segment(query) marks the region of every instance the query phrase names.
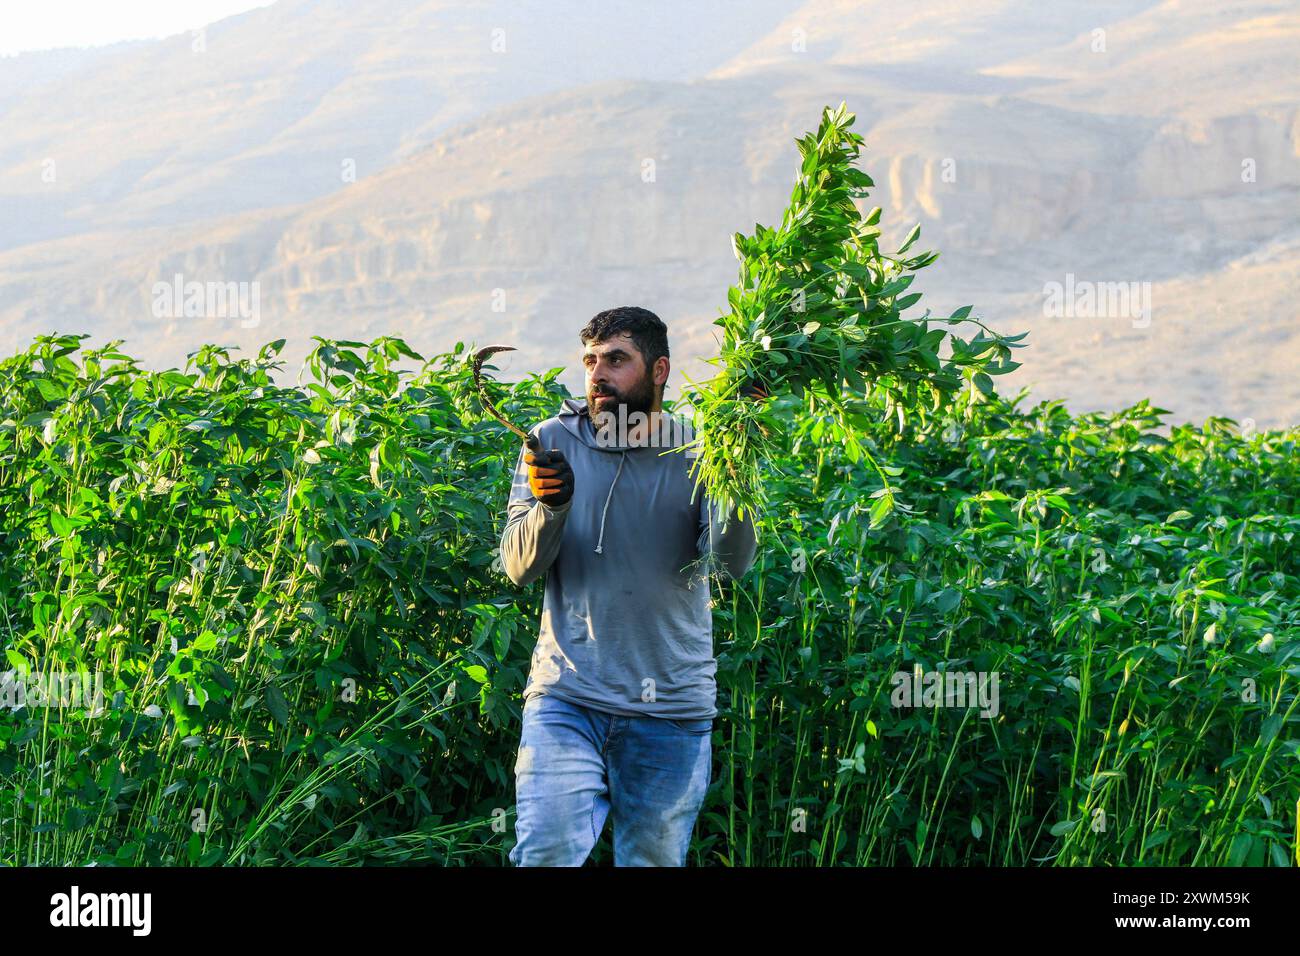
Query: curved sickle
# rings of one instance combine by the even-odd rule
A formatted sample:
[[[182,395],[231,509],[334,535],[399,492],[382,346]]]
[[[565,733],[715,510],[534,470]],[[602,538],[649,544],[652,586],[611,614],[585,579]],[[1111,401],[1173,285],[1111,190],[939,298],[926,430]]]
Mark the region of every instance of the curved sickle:
[[[540,443],[536,436],[528,434],[507,420],[495,407],[488,396],[483,384],[481,374],[482,366],[488,358],[500,352],[513,351],[514,347],[502,345],[494,345],[479,349],[474,355],[471,365],[473,379],[485,409],[494,417],[522,439],[535,452],[539,450]]]

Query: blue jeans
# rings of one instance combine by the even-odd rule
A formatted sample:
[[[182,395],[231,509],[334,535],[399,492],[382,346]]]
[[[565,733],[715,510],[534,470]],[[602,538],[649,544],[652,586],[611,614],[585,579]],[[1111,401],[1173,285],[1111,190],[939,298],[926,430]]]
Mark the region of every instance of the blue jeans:
[[[673,720],[667,718],[616,715],[566,702],[548,694],[530,697],[524,704],[521,738],[516,764],[516,844],[508,856],[515,866],[582,866],[597,842],[607,817],[612,815],[615,866],[684,866],[694,825],[711,780],[712,718]]]

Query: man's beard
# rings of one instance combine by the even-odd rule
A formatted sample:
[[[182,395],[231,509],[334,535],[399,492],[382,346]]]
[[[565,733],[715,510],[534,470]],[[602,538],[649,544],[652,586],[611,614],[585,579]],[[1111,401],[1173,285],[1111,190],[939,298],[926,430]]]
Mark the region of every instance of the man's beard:
[[[648,373],[628,394],[622,394],[609,385],[597,385],[590,388],[588,394],[588,405],[593,422],[600,428],[602,417],[608,414],[618,418],[620,406],[625,406],[625,420],[637,412],[642,412],[648,416],[653,407],[656,392],[652,374]],[[600,391],[613,396],[613,402],[607,399],[601,400]]]

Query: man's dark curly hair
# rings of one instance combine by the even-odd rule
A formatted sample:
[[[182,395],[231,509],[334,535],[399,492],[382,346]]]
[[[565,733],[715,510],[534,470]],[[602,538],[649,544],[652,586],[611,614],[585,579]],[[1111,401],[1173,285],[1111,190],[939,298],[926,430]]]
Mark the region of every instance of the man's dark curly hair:
[[[624,332],[629,333],[633,342],[643,357],[648,370],[660,356],[669,357],[669,350],[666,325],[657,315],[646,309],[633,306],[624,306],[603,311],[595,315],[579,334],[583,344],[602,341]]]

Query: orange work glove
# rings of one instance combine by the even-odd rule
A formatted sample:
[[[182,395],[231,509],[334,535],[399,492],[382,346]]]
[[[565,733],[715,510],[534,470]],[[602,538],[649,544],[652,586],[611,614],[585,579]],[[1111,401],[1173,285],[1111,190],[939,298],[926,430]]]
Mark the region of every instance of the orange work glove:
[[[562,506],[571,500],[574,489],[574,474],[563,453],[556,449],[535,452],[528,448],[523,457],[528,468],[528,477],[531,494],[538,500],[552,508]]]

